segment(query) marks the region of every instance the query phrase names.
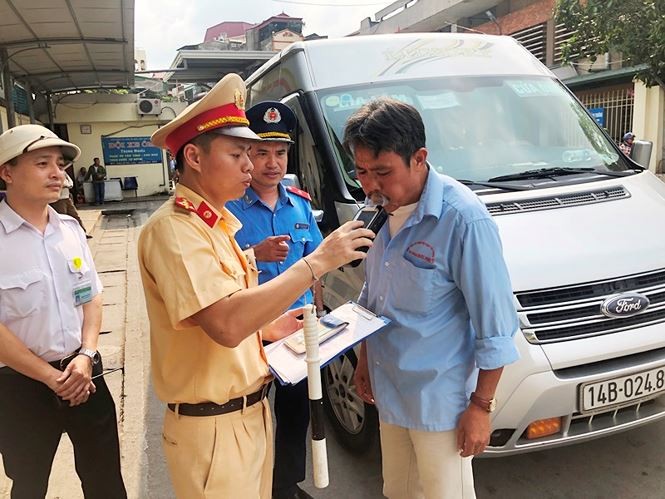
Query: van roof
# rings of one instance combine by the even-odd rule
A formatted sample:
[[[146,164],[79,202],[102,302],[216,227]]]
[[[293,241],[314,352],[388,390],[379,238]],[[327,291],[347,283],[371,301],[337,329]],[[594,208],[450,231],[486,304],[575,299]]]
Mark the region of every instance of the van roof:
[[[409,79],[427,77],[458,76],[525,75],[555,77],[548,69],[512,37],[477,34],[447,33],[399,33],[401,34],[358,36],[335,39],[314,40],[294,43],[271,59],[247,80],[250,84],[281,59],[286,59],[300,52],[304,52],[309,66],[308,81],[302,81],[303,91],[365,83],[372,81]]]

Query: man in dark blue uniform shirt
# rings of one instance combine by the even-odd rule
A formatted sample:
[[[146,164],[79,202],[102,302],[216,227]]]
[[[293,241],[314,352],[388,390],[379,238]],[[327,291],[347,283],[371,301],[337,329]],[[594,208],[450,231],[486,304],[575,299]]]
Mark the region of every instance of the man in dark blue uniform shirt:
[[[280,183],[286,173],[289,147],[292,143],[290,135],[296,124],[296,117],[289,108],[278,102],[262,102],[245,111],[250,123],[250,127],[262,140],[251,147],[250,158],[254,166],[251,185],[241,199],[227,203],[227,207],[244,225],[234,236],[243,250],[253,249],[260,271],[259,280],[261,284],[279,275],[300,259],[314,251],[323,239],[313,216],[308,193],[291,186],[285,187]],[[307,386],[306,380],[293,386],[281,386],[276,382],[275,405],[276,429],[275,452],[275,464],[273,482],[273,499],[291,498],[295,499],[311,497],[296,485],[305,479],[306,440],[309,417]],[[290,307],[297,308],[313,301],[313,291],[309,290]],[[316,282],[314,297],[318,313],[323,311],[320,283]]]

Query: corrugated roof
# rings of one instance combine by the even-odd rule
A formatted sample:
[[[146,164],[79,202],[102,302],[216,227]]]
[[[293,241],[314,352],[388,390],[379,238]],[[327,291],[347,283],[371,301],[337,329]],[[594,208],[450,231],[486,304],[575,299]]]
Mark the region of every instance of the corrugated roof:
[[[9,56],[9,69],[16,80],[29,83],[34,91],[55,93],[72,90],[100,88],[129,87],[134,83],[134,0],[0,0],[0,48],[6,49]]]

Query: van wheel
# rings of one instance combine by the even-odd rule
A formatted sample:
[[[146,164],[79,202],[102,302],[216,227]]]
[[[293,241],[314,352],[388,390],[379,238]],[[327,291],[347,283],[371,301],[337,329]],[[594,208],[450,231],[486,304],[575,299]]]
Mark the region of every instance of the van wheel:
[[[378,417],[375,407],[365,403],[356,393],[353,378],[354,371],[357,364],[357,355],[352,350],[332,361],[322,372],[323,394],[325,411],[338,440],[344,448],[355,454],[362,454],[371,448],[378,432]]]

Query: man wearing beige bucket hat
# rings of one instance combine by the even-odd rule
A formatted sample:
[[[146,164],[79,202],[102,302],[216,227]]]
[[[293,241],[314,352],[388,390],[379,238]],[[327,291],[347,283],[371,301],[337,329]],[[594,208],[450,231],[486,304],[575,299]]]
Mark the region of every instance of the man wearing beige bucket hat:
[[[276,340],[299,328],[298,310],[284,313],[322,274],[365,255],[356,248],[371,244],[372,232],[361,228],[359,222],[348,222],[322,242],[318,249],[266,284],[257,286],[257,272],[253,255],[243,253],[233,237],[242,225],[224,206],[227,201],[241,197],[250,184],[252,165],[247,154],[258,137],[249,128],[244,109],[246,90],[241,77],[229,73],[201,100],[193,104],[151,137],[155,145],[167,148],[176,159],[180,177],[174,197],[153,214],[142,231],[139,242],[139,261],[151,328],[153,384],[159,398],[167,404],[163,434],[163,445],[176,494],[181,498],[225,497],[270,498],[273,465],[271,415],[265,396],[270,377],[261,339]]]
[[[6,473],[13,481],[11,498],[45,498],[53,459],[63,431],[67,432],[74,447],[76,468],[86,498],[125,498],[126,494],[120,471],[120,459],[115,405],[103,377],[92,379],[103,372],[97,346],[102,314],[101,285],[83,232],[74,218],[59,214],[48,205],[59,198],[64,179],[64,169],[81,154],[78,147],[59,138],[51,131],[39,125],[20,125],[0,134],[0,176],[6,185],[6,199],[0,203],[0,449]]]

